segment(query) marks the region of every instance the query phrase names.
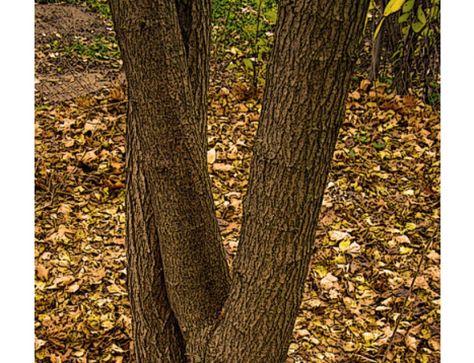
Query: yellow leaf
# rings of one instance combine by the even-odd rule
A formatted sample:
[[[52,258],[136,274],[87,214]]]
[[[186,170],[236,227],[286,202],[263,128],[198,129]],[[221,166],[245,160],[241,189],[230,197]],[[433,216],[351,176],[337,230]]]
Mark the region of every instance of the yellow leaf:
[[[367,344],[371,344],[377,337],[374,333],[370,332],[365,332],[362,334],[364,339]]]
[[[379,32],[380,34],[381,28],[385,18],[382,18],[377,26],[377,27],[374,33],[373,38],[375,40],[377,39]]]
[[[348,250],[351,243],[349,239],[345,239],[339,243],[339,247],[340,251],[342,251],[343,252]]]
[[[409,254],[413,252],[413,249],[411,248],[402,246],[401,248],[400,246],[400,254],[403,255]]]
[[[319,276],[321,278],[322,278],[327,275],[328,272],[325,266],[319,265],[315,267],[314,270]]]
[[[405,0],[390,0],[384,10],[384,17],[385,17],[398,11],[401,9],[405,2]]]

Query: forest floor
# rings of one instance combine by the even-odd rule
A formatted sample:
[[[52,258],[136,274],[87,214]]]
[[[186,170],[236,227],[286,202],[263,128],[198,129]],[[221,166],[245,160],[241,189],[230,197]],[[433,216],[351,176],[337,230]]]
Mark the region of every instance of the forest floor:
[[[321,212],[315,251],[287,362],[440,362],[440,202],[440,114],[413,95],[402,97],[390,91],[388,85],[372,84],[363,77],[356,78],[347,102],[345,119],[339,136]],[[60,5],[36,5],[36,116],[35,121],[36,225],[35,229],[36,289],[35,349],[37,362],[115,362],[132,362],[131,320],[126,290],[126,259],[124,233],[124,168],[126,93],[119,76],[120,62],[110,22],[107,18],[84,7]],[[213,57],[210,88],[208,165],[224,243],[230,256],[235,254],[238,242],[243,197],[246,191],[252,146],[261,107],[261,90],[255,95],[244,72],[218,64]]]

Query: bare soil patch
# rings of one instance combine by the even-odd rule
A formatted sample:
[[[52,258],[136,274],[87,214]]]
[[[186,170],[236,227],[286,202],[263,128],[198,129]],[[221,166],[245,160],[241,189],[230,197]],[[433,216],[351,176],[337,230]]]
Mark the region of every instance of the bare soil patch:
[[[36,72],[35,87],[37,103],[60,102],[97,92],[112,86],[118,75],[118,59],[104,59],[92,57],[78,57],[74,52],[80,52],[82,48],[86,49],[91,44],[98,39],[113,39],[113,31],[111,25],[104,18],[99,15],[79,6],[60,4],[36,4],[35,9],[35,50],[36,60],[35,64]]]
[[[106,22],[97,14],[90,12],[83,8],[74,5],[52,4],[37,4],[35,7],[35,25],[36,41],[40,42],[45,38],[53,36],[57,33],[64,37],[69,36],[80,36],[91,37],[100,34],[108,34]]]

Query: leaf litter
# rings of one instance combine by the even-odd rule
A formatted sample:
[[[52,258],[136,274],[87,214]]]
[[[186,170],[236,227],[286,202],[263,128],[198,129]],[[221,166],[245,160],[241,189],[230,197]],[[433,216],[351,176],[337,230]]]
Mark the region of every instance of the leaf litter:
[[[401,96],[391,93],[388,86],[361,79],[348,97],[345,118],[333,158],[332,169],[323,201],[312,263],[289,351],[288,362],[400,362],[430,363],[440,361],[440,277],[439,208],[440,134],[439,113],[414,96]],[[123,86],[116,86],[57,104],[37,103],[35,126],[36,172],[35,246],[36,280],[35,349],[37,362],[130,362],[133,350],[130,310],[126,289],[126,272],[124,194],[124,169],[126,93]],[[208,129],[208,163],[221,233],[229,256],[234,256],[237,249],[242,213],[242,200],[246,193],[252,148],[261,108],[261,92],[254,94],[249,83],[237,72],[212,64]],[[417,273],[420,258],[424,264]]]

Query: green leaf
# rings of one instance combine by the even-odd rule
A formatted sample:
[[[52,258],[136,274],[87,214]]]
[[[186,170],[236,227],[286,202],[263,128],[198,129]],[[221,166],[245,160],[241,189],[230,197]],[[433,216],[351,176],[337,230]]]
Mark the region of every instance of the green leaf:
[[[432,19],[436,19],[438,17],[439,11],[439,7],[435,5],[430,8],[430,18]]]
[[[412,24],[412,28],[415,33],[419,33],[424,27],[426,25],[420,22],[417,22]]]
[[[385,148],[385,143],[382,143],[374,142],[373,145],[375,149],[382,150]]]
[[[411,14],[409,13],[404,13],[399,17],[398,22],[399,24],[403,23],[407,21]]]
[[[376,40],[381,29],[383,23],[385,19],[384,16],[380,21],[374,33],[373,37],[374,41]]]
[[[410,25],[408,25],[406,26],[401,29],[402,33],[405,37],[407,36],[410,28]]]
[[[251,60],[247,58],[243,59],[243,62],[245,66],[247,69],[251,69],[253,68],[253,64]]]
[[[420,23],[424,24],[422,25],[426,24],[426,17],[423,10],[421,6],[419,6],[418,9],[417,13],[417,17]]]
[[[277,17],[277,8],[275,7],[273,7],[269,9],[269,10],[265,12],[265,16],[268,21],[272,24],[276,23]]]
[[[405,2],[405,0],[390,0],[386,7],[385,8],[383,16],[386,17],[400,10]]]
[[[408,13],[413,9],[415,2],[415,0],[408,0],[403,6],[402,12],[404,13]]]

